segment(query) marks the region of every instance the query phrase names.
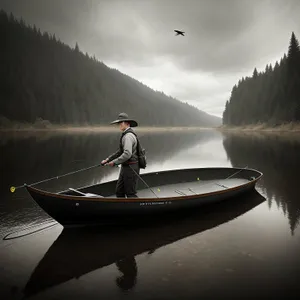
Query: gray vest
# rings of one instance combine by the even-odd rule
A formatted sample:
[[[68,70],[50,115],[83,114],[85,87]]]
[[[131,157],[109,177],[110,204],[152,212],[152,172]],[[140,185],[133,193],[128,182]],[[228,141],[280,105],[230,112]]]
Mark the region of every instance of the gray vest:
[[[132,163],[136,163],[138,162],[137,149],[137,137],[134,131],[130,128],[121,134],[119,146],[121,152],[123,153],[124,149],[123,150],[122,140],[125,135],[130,132],[135,135],[136,139],[136,143],[133,147],[132,152],[132,156],[122,165],[127,165]]]

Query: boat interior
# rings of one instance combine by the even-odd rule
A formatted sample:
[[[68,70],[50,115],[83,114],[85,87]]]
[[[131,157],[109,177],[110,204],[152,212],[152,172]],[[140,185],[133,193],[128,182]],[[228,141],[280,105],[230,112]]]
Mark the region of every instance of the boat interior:
[[[258,179],[262,174],[255,170],[250,169],[228,168],[202,168],[198,169],[190,169],[165,171],[140,174],[137,186],[137,196],[140,198],[153,198],[176,197],[208,193],[236,187]],[[70,188],[66,191],[62,192],[62,194],[74,195],[86,197],[97,197],[116,198],[115,191],[117,180],[106,182],[82,188]]]

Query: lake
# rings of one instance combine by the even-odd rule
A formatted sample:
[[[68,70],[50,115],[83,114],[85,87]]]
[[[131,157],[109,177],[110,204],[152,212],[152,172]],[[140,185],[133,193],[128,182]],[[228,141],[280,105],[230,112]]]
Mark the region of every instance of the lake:
[[[1,133],[0,147],[1,153],[0,170],[1,174],[0,231],[1,236],[0,249],[1,270],[0,279],[0,295],[1,299],[77,299],[256,299],[260,297],[271,299],[284,297],[295,298],[292,294],[299,291],[300,265],[300,176],[300,135],[295,133],[253,133],[221,132],[214,130],[185,130],[177,132],[139,132],[140,140],[147,151],[148,167],[140,173],[171,169],[222,166],[247,167],[257,169],[263,173],[263,177],[257,184],[255,193],[199,210],[187,218],[159,222],[142,227],[137,224],[135,228],[104,229],[96,228],[89,230],[65,230],[38,207],[24,189],[17,189],[14,194],[9,191],[10,186],[28,184],[98,164],[118,147],[119,133],[77,133],[67,134],[62,132],[10,133]],[[100,167],[43,183],[36,186],[53,192],[116,179],[120,168]]]

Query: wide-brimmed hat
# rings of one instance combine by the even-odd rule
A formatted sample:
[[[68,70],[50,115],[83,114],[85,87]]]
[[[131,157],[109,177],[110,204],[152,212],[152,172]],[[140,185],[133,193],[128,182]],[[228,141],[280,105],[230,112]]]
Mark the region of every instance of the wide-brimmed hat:
[[[120,113],[117,120],[114,121],[109,124],[114,124],[122,122],[129,122],[131,127],[137,127],[138,125],[138,123],[134,120],[129,118],[127,114],[125,113]]]

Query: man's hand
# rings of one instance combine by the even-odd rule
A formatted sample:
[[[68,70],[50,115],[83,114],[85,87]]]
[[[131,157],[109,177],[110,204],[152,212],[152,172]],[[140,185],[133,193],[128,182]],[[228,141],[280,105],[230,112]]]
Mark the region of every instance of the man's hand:
[[[114,162],[111,162],[104,164],[110,166],[112,167],[116,165],[115,164]]]
[[[107,162],[106,158],[105,160],[102,160],[101,165],[105,165]]]

